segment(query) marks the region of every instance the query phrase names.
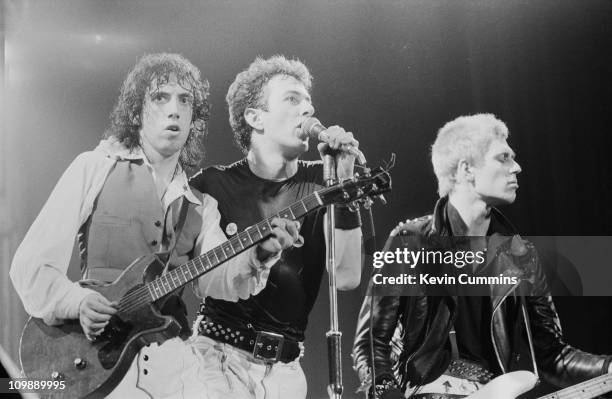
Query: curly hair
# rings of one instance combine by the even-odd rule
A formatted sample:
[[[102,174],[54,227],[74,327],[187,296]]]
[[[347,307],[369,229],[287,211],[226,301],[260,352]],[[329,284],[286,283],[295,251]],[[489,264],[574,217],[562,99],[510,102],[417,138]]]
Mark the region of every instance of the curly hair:
[[[226,98],[229,110],[229,121],[234,134],[235,143],[244,153],[248,152],[251,140],[252,128],[245,120],[244,113],[247,108],[259,108],[266,109],[267,105],[264,98],[265,86],[272,78],[278,75],[290,76],[302,83],[309,92],[312,85],[312,78],[307,67],[299,59],[289,59],[281,55],[276,55],[266,59],[258,57],[251,63],[247,69],[239,73],[229,88]]]
[[[447,123],[439,130],[435,141],[431,148],[431,158],[435,174],[438,181],[438,192],[441,198],[450,193],[455,183],[455,175],[459,161],[464,158],[473,165],[479,164],[483,159],[493,139],[507,139],[509,132],[505,123],[498,119],[492,114],[477,114],[469,116],[461,116]]]
[[[140,146],[140,139],[141,119],[146,95],[155,81],[158,87],[168,82],[171,75],[175,76],[179,85],[190,91],[193,97],[192,107],[193,111],[189,135],[179,157],[179,162],[183,168],[190,170],[198,166],[204,154],[203,141],[207,133],[210,108],[208,101],[209,91],[209,84],[207,80],[201,80],[199,69],[180,54],[160,53],[144,55],[128,74],[121,87],[120,95],[114,108],[110,115],[110,126],[105,132],[104,136],[109,137],[113,136],[130,149]]]

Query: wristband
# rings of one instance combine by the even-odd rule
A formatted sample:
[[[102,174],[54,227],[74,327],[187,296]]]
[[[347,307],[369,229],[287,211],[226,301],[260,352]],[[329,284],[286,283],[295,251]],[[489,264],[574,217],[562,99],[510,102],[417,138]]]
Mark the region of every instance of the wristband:
[[[358,207],[356,210],[351,210],[349,206],[345,205],[336,205],[334,209],[334,214],[335,228],[343,230],[349,230],[361,227],[361,217],[360,212]]]

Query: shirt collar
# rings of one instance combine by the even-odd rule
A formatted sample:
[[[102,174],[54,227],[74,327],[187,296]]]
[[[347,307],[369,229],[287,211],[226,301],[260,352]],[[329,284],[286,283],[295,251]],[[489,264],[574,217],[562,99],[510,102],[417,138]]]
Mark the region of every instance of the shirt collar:
[[[499,233],[503,235],[512,235],[516,234],[515,230],[507,219],[503,216],[499,210],[494,207],[491,207],[490,212],[490,223],[486,235],[490,236],[496,233]],[[453,235],[458,236],[466,235],[468,229],[466,224],[456,208],[448,200],[447,205],[447,215],[449,226]]]
[[[183,196],[190,202],[196,205],[202,205],[201,201],[193,192],[188,184],[188,180],[186,174],[181,166],[179,165],[179,169],[176,174],[171,183],[171,185],[176,184],[182,191]]]
[[[111,135],[108,139],[102,139],[94,151],[103,153],[106,156],[117,161],[126,160],[146,160],[144,153],[140,147],[138,146],[132,149],[128,148],[115,137]]]
[[[141,161],[150,167],[148,160],[145,155],[140,146],[130,149],[128,148],[115,137],[111,137],[101,140],[95,151],[101,152],[106,156],[117,161]],[[189,186],[187,177],[185,172],[179,163],[177,171],[170,184],[169,190],[173,189],[180,193],[190,202],[197,205],[202,205],[201,201],[192,191]]]
[[[449,225],[453,236],[465,236],[467,232],[468,228],[466,224],[457,210],[451,203],[452,202],[448,201],[447,206],[447,214]]]

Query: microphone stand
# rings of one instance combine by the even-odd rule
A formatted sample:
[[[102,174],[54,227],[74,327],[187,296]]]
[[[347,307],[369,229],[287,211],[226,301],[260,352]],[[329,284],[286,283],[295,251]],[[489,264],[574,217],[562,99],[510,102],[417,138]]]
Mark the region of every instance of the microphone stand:
[[[329,204],[326,215],[327,221],[327,232],[326,265],[329,281],[330,330],[326,334],[328,350],[328,358],[329,378],[328,393],[331,399],[340,399],[343,391],[342,374],[341,349],[341,339],[342,333],[339,329],[337,295],[335,253],[335,231],[334,204]],[[336,183],[337,178],[334,157],[327,153],[323,158],[323,175],[325,184],[328,187]]]

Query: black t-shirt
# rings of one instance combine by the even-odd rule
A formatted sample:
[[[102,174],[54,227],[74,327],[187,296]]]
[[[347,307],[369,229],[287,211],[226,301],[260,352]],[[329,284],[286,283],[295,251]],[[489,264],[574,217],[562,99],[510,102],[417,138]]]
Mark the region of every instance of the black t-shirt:
[[[324,208],[310,213],[300,220],[301,226],[300,233],[305,239],[304,245],[299,248],[290,248],[283,251],[280,259],[272,268],[265,288],[258,294],[236,303],[206,297],[204,314],[214,318],[218,317],[244,328],[250,323],[255,329],[280,333],[294,340],[303,341],[308,317],[317,296],[325,267],[325,243],[323,230]],[[318,162],[299,161],[297,173],[292,177],[283,181],[274,181],[263,179],[252,173],[245,158],[244,159],[226,167],[209,167],[193,177],[190,184],[202,192],[210,195],[218,201],[218,208],[221,215],[221,228],[229,238],[227,225],[235,222],[238,232],[274,214],[315,191],[323,187],[322,163]]]

